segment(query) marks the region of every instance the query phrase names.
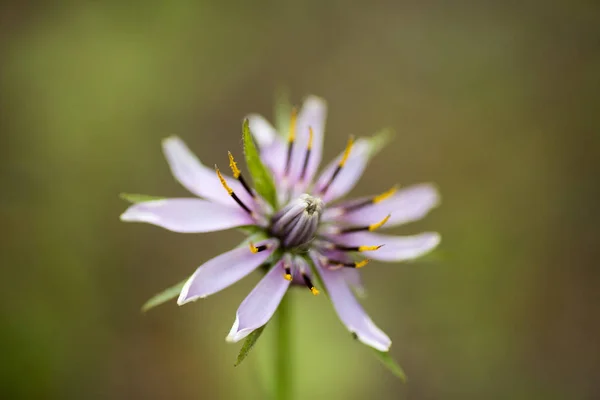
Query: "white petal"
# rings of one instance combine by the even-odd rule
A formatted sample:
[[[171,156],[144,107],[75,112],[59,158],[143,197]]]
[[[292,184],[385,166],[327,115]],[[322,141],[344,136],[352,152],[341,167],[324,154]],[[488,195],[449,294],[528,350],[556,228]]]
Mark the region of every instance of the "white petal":
[[[174,176],[183,186],[196,195],[217,202],[227,205],[235,205],[235,202],[223,187],[216,174],[214,168],[210,168],[203,165],[199,160],[189,149],[181,139],[175,136],[163,140],[163,150]],[[254,201],[239,182],[233,178],[225,176],[226,181],[240,199],[250,208],[254,210]]]
[[[305,176],[297,190],[302,191],[312,180],[321,162],[325,127],[327,111],[327,103],[322,99],[315,96],[309,96],[305,100],[297,118],[296,135],[290,168],[290,180],[292,184],[296,183],[300,179],[306,156],[309,137],[310,137],[309,128],[312,128],[313,134],[313,140]]]
[[[366,226],[380,221],[388,215],[390,215],[390,219],[385,223],[384,228],[388,228],[396,226],[421,219],[431,210],[439,204],[440,199],[439,194],[435,186],[431,184],[418,184],[402,189],[392,196],[377,203],[373,203],[357,209],[348,213],[341,212],[344,206],[353,202],[351,201],[339,205],[334,208],[330,208],[323,217],[324,220],[335,220],[346,225],[357,226]],[[359,199],[354,201],[357,202],[364,199]]]
[[[244,338],[254,331],[267,323],[275,312],[287,290],[291,282],[284,278],[283,261],[280,261],[268,272],[245,299],[241,304],[237,311],[235,321],[231,330],[226,339],[227,341],[236,342]]]
[[[275,141],[278,136],[276,129],[263,117],[256,114],[252,114],[247,117],[248,121],[250,130],[260,149],[261,148],[268,147]]]
[[[441,238],[439,234],[435,232],[427,232],[410,236],[398,236],[378,234],[370,232],[355,232],[331,237],[337,243],[349,246],[373,246],[384,245],[379,249],[368,253],[369,258],[381,261],[396,262],[414,259],[419,257],[434,249],[440,242]]]
[[[349,330],[354,333],[361,342],[380,351],[388,351],[391,345],[391,340],[383,331],[376,326],[358,302],[349,287],[345,279],[345,275],[339,270],[331,270],[322,267],[314,253],[310,255],[318,269],[333,305],[340,319]]]
[[[256,245],[267,244],[270,246],[267,250],[256,253],[251,253],[249,246],[242,246],[228,252],[222,254],[208,261],[198,268],[185,284],[178,299],[178,304],[181,305],[215,293],[233,284],[248,275],[262,264],[273,252],[277,246],[277,240],[268,240]]]
[[[371,145],[368,139],[359,139],[354,144],[347,160],[344,166],[340,171],[322,197],[323,202],[330,202],[339,198],[346,194],[357,184],[365,169],[369,159],[369,153]],[[318,178],[316,185],[317,192],[322,192],[333,175],[344,153],[343,151],[335,160],[328,165]]]
[[[120,220],[130,222],[143,222],[153,224],[175,232],[188,233],[196,233],[218,231],[235,227],[254,224],[254,219],[246,212],[239,207],[233,206],[228,206],[194,198],[176,198],[143,202],[132,205],[121,215]]]

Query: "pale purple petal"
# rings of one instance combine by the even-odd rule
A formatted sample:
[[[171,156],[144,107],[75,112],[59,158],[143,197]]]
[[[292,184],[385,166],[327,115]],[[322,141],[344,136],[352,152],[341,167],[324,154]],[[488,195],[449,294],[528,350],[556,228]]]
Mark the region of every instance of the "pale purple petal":
[[[318,269],[329,296],[336,312],[341,320],[351,332],[353,332],[361,342],[380,351],[388,351],[391,345],[391,341],[389,337],[375,325],[358,302],[349,287],[345,279],[345,275],[338,270],[331,270],[322,267],[317,257],[313,254],[311,256]]]
[[[173,175],[183,186],[196,195],[207,199],[227,205],[236,205],[235,202],[221,184],[216,174],[215,169],[204,166],[194,154],[189,149],[181,139],[175,136],[163,140],[163,150],[171,169]],[[224,175],[229,185],[235,192],[238,197],[250,208],[254,210],[254,201],[250,195],[244,190],[242,185],[234,178],[228,177]],[[228,162],[226,157],[224,161]]]
[[[247,116],[248,121],[250,130],[260,149],[272,145],[274,141],[278,138],[278,134],[276,130],[265,118],[260,115],[256,114],[252,114]]]
[[[307,150],[309,135],[308,127],[300,127],[300,114],[297,118],[295,137],[292,149],[288,175],[287,173],[286,179],[292,187],[297,183],[300,176]],[[286,142],[286,154],[287,152],[287,144]],[[286,155],[286,162],[287,160],[287,153]]]
[[[313,276],[310,266],[303,257],[299,256],[295,256],[293,260],[292,267],[292,277],[293,275],[292,283],[298,285],[305,286],[306,284],[303,275],[307,275],[311,280]]]
[[[359,297],[363,297],[367,294],[364,286],[362,280],[359,269],[351,268],[343,268],[338,271],[344,275],[346,281],[354,291]],[[348,254],[348,253],[336,250],[324,249],[319,250],[321,254],[328,258],[347,263],[353,262],[353,260]]]
[[[291,282],[284,278],[283,261],[279,261],[262,279],[245,299],[241,304],[237,311],[235,321],[226,339],[227,341],[236,342],[246,337],[254,330],[259,328],[267,323],[273,315],[279,305]]]
[[[228,206],[195,198],[175,198],[169,199],[150,201],[138,203],[131,206],[121,215],[120,220],[130,222],[143,222],[153,224],[175,232],[188,233],[196,233],[218,231],[246,225],[256,224],[254,220],[247,212],[236,206]]]
[[[249,246],[241,246],[235,249],[220,255],[208,261],[198,268],[185,284],[177,301],[179,305],[202,298],[215,293],[235,283],[249,274],[261,265],[273,252],[277,246],[277,240],[268,240],[254,244],[257,246],[264,244],[270,245],[267,250],[256,253],[252,253]]]
[[[281,138],[277,137],[273,143],[269,146],[260,149],[261,159],[266,166],[270,169],[274,176],[276,183],[282,180],[284,174],[286,155],[287,151],[286,149],[286,145]]]
[[[355,294],[361,298],[366,296],[366,290],[363,283],[362,278],[360,274],[360,270],[355,268],[343,268],[339,271],[344,274],[344,277],[347,284],[353,289]]]
[[[367,226],[382,220],[388,215],[392,215],[383,227],[388,228],[418,220],[424,217],[428,212],[439,204],[440,199],[439,194],[435,186],[431,184],[419,184],[402,189],[392,196],[377,203],[373,203],[350,212],[346,214],[339,214],[340,209],[343,209],[345,204],[341,204],[330,210],[323,217],[323,221],[335,220],[347,225],[358,226]]]
[[[439,244],[441,239],[439,234],[435,232],[427,232],[410,236],[400,236],[386,235],[369,232],[355,232],[331,237],[336,243],[348,246],[371,246],[384,245],[379,249],[368,253],[369,258],[381,261],[395,262],[409,260],[417,258],[432,250]]]
[[[296,182],[301,178],[306,156],[309,136],[309,128],[313,129],[313,140],[305,175],[303,179],[299,184],[298,190],[301,191],[311,182],[321,162],[327,109],[326,102],[321,98],[314,96],[309,96],[304,102],[297,118],[296,139],[293,152],[292,161],[290,168],[290,175],[292,183]]]
[[[362,175],[368,162],[370,149],[371,145],[367,139],[359,139],[354,143],[347,161],[322,198],[323,202],[330,202],[339,198],[345,195],[355,186]],[[317,192],[321,192],[332,177],[337,166],[343,155],[343,151],[334,161],[329,164],[319,177],[316,184],[316,188]]]

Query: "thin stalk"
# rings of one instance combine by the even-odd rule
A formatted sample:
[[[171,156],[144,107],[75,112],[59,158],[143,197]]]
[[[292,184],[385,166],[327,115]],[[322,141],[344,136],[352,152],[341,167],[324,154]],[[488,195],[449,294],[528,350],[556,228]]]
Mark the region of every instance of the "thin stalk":
[[[278,308],[276,315],[276,337],[275,372],[276,400],[288,400],[292,398],[292,383],[291,374],[292,354],[291,333],[292,329],[291,324],[291,313],[290,294],[288,293],[283,298]]]

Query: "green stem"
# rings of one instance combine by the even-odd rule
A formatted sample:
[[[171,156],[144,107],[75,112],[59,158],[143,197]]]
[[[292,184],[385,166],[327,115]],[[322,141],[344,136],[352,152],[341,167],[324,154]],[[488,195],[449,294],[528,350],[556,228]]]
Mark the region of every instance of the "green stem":
[[[276,367],[275,373],[276,381],[276,400],[288,400],[292,398],[291,375],[292,352],[291,345],[291,324],[290,301],[290,294],[288,293],[283,298],[278,308],[276,315],[276,326],[277,330],[275,363]]]

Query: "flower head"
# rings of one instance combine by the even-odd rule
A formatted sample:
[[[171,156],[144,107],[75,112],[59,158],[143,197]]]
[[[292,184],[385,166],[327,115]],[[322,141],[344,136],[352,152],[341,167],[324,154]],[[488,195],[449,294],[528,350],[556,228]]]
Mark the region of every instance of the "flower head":
[[[291,284],[306,286],[313,295],[319,294],[314,274],[318,274],[339,317],[349,330],[362,342],[380,351],[387,351],[391,344],[390,338],[372,322],[357,300],[352,290],[360,292],[362,287],[358,270],[372,260],[395,262],[417,258],[436,247],[440,240],[438,233],[429,232],[411,236],[393,236],[374,232],[419,219],[440,202],[437,192],[433,185],[423,184],[399,190],[394,186],[375,195],[342,202],[338,201],[356,185],[372,155],[373,141],[367,138],[349,139],[346,148],[317,176],[322,154],[326,109],[324,101],[311,95],[304,103],[299,113],[292,112],[287,138],[280,134],[261,116],[249,115],[247,125],[259,147],[260,159],[268,169],[275,194],[270,201],[246,181],[233,155],[229,152],[229,164],[233,177],[227,176],[218,168],[205,167],[189,150],[179,138],[171,137],[163,141],[163,149],[175,178],[198,198],[165,199],[139,203],[130,207],[120,218],[125,221],[147,222],[177,232],[191,233],[217,231],[237,227],[251,227],[259,234],[243,245],[207,261],[185,283],[177,301],[180,305],[211,295],[233,284],[266,263],[271,266],[262,279],[241,304],[227,340],[239,341],[269,321]]]

